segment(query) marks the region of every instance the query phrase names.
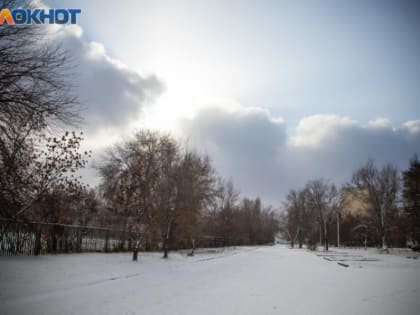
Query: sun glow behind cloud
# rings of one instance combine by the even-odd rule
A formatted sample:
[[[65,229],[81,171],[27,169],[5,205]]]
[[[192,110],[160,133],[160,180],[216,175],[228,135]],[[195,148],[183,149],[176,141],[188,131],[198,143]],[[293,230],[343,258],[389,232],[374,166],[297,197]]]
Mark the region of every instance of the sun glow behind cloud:
[[[148,13],[135,25],[126,25],[134,31],[121,34],[120,40],[124,45],[131,44],[125,49],[118,50],[118,57],[127,60],[132,68],[141,74],[155,74],[164,85],[164,90],[151,106],[143,109],[142,117],[138,121],[138,128],[151,128],[172,131],[180,118],[191,118],[201,107],[219,102],[228,103],[235,99],[245,84],[243,64],[240,56],[229,50],[228,45],[224,45],[226,38],[203,23],[199,23],[194,27],[191,21],[195,9],[191,9],[181,5],[168,4],[164,6],[152,3],[142,5],[141,10]]]
[[[178,46],[180,45],[169,46],[167,41],[163,40],[154,48],[156,50],[152,63],[156,65],[155,72],[164,83],[165,87],[164,91],[153,106],[145,110],[145,116],[141,123],[147,127],[168,130],[174,129],[176,123],[179,118],[190,118],[201,108],[211,103],[221,102],[225,103],[232,98],[232,91],[236,89],[239,81],[228,80],[232,73],[228,64],[223,64],[223,61],[211,58],[202,54],[198,59],[193,51]],[[174,36],[174,31],[172,31],[170,36]]]

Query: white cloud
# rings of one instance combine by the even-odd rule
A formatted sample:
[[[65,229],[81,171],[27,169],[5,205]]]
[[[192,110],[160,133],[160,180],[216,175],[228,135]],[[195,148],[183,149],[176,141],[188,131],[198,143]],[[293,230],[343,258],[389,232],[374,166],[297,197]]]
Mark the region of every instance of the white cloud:
[[[404,127],[408,129],[409,133],[414,134],[420,134],[420,120],[414,120],[412,121],[408,121],[404,123]]]
[[[84,121],[81,127],[85,133],[85,140],[82,146],[82,150],[93,150],[93,155],[90,166],[98,162],[104,149],[123,139],[125,135],[130,134],[140,119],[145,107],[150,104],[162,93],[163,83],[154,75],[145,76],[131,69],[121,61],[110,56],[102,43],[86,40],[83,35],[83,29],[77,25],[48,25],[48,41],[59,45],[66,51],[70,61],[69,65],[75,67],[70,69],[71,75],[69,80],[74,84],[74,94],[78,96],[83,108],[81,115]],[[99,178],[95,168],[90,167],[80,172],[86,182],[95,185],[99,183]]]
[[[347,117],[342,117],[334,115],[314,115],[302,119],[297,126],[295,135],[290,138],[290,144],[295,146],[308,147],[315,147],[319,145],[329,139],[333,138],[335,135],[334,129],[341,128],[351,127],[357,124],[357,122]]]
[[[119,60],[109,56],[103,44],[97,42],[84,40],[83,29],[75,24],[57,27],[51,27],[50,31],[52,40],[58,43],[67,51],[70,58],[76,67],[72,70],[75,87],[75,92],[86,109],[82,114],[85,119],[85,126],[90,136],[94,136],[103,128],[113,133],[117,130],[124,129],[131,123],[138,120],[145,105],[154,100],[163,91],[163,85],[155,75],[144,76],[132,70]]]
[[[392,128],[392,123],[389,119],[385,118],[377,118],[377,119],[369,121],[367,125],[367,126],[375,129],[380,128],[384,128],[388,129]]]

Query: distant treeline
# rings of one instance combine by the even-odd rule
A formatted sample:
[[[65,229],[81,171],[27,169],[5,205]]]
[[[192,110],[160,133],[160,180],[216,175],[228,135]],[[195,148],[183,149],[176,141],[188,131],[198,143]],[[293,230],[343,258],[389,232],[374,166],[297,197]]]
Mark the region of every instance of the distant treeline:
[[[417,246],[420,242],[420,164],[416,155],[411,159],[409,168],[400,174],[395,166],[388,164],[381,168],[376,166],[371,159],[363,166],[354,172],[349,183],[339,189],[332,183],[324,179],[312,180],[300,189],[293,189],[288,193],[281,219],[281,229],[285,237],[289,240],[292,247],[297,244],[301,247],[305,244],[315,249],[316,244],[323,244],[326,250],[331,242],[336,245],[357,246],[377,246],[385,249],[390,246],[404,247],[409,246]]]

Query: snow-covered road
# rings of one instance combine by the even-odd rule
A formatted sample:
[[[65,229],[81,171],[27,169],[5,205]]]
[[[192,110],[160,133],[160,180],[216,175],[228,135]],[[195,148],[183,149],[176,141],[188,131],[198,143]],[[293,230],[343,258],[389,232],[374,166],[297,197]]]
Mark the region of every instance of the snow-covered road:
[[[348,268],[339,266],[336,261],[327,260],[313,253],[296,249],[292,250],[279,246],[267,247],[244,247],[216,252],[199,253],[193,257],[173,253],[168,260],[160,259],[161,255],[156,253],[140,254],[138,263],[130,262],[130,254],[88,254],[30,257],[0,257],[0,314],[204,314],[324,314],[349,314],[353,315],[372,314],[389,315],[417,314],[420,307],[420,260],[409,259],[404,256],[367,254],[363,251],[346,251],[345,257],[359,257],[378,258],[365,261],[346,261]]]

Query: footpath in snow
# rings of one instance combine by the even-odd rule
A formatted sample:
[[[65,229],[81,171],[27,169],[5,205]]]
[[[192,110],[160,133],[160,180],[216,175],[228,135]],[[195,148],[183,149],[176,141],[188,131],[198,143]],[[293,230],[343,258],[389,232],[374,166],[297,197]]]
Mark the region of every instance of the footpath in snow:
[[[420,307],[420,259],[407,258],[405,254],[397,255],[377,254],[373,251],[333,249],[330,253],[317,252],[275,246],[271,247],[244,247],[199,253],[192,257],[173,252],[168,260],[163,260],[160,253],[140,253],[138,262],[131,262],[131,254],[84,254],[31,257],[0,257],[0,314],[184,314],[241,314],[345,314],[416,315]],[[344,263],[347,267],[339,266],[338,262]]]

